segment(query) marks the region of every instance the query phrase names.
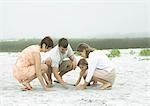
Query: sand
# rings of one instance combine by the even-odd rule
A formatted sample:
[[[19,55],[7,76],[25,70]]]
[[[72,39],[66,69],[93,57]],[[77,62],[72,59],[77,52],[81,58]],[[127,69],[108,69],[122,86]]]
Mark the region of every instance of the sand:
[[[88,87],[88,89],[82,90],[76,90],[74,86],[68,85],[69,89],[65,89],[60,85],[56,83],[53,83],[53,87],[51,89],[54,91],[44,91],[38,80],[36,79],[31,83],[32,85],[35,89],[34,91],[21,91],[20,88],[21,86],[13,76],[12,73],[12,67],[15,62],[17,57],[19,53],[0,53],[0,106],[150,106],[150,56],[144,57],[138,56],[139,50],[141,49],[121,49],[121,55],[120,57],[116,57],[111,59],[114,64],[115,64],[117,68],[117,72],[116,73],[117,75],[115,83],[112,89],[113,90],[99,90],[100,85],[99,85],[95,87]],[[79,69],[77,67],[77,69],[70,72],[65,75],[64,75],[63,79],[67,82],[73,84],[75,83],[78,78],[79,73]],[[106,49],[105,52],[109,52]],[[80,83],[83,83],[83,79],[82,82]]]

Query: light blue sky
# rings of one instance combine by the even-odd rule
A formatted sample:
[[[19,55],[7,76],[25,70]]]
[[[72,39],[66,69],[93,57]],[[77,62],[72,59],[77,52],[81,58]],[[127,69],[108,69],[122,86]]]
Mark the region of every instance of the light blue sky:
[[[0,0],[0,39],[29,38],[40,38],[46,35],[50,35],[54,38],[58,38],[63,36],[69,38],[91,38],[95,37],[99,38],[104,37],[104,38],[113,37],[132,37],[126,33],[137,33],[136,37],[145,37],[150,36],[147,33],[150,32],[150,4],[149,0]],[[123,34],[126,36],[121,36],[118,34]],[[145,33],[144,35],[138,33]],[[99,36],[104,35],[106,36]]]

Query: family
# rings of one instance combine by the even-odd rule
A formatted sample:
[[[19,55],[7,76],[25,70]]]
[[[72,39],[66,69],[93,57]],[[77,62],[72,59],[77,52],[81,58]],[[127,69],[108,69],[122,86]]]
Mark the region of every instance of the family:
[[[88,44],[84,43],[79,44],[76,49],[82,58],[77,62],[76,58],[72,49],[71,46],[66,38],[63,38],[59,39],[58,43],[54,48],[53,39],[48,36],[47,36],[41,40],[40,44],[36,45],[32,45],[24,49],[19,56],[16,61],[16,62],[13,67],[13,76],[22,84],[23,88],[20,89],[24,91],[33,90],[33,88],[30,83],[32,81],[37,77],[39,81],[44,89],[44,90],[49,91],[52,86],[52,74],[53,74],[57,81],[54,81],[60,83],[63,87],[67,89],[67,84],[63,79],[63,75],[70,71],[75,71],[76,67],[79,67],[81,71],[79,77],[77,81],[74,85],[76,86],[76,89],[81,90],[85,89],[92,84],[92,85],[96,85],[97,83],[101,83],[100,89],[102,90],[111,89],[114,83],[116,74],[115,75],[115,71],[116,71],[114,66],[107,56],[101,50],[97,50],[89,46]],[[84,80],[84,84],[80,85],[79,84],[83,76]],[[41,56],[41,52],[44,52],[44,56]]]

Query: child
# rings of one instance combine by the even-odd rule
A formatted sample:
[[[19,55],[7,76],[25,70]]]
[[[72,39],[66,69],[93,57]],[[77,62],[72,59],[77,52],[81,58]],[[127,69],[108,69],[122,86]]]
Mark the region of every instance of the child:
[[[76,83],[75,84],[76,87],[80,82],[82,77],[83,77],[85,81],[87,73],[88,72],[86,72],[88,68],[88,61],[87,63],[86,59],[80,59],[77,65],[81,70],[80,73],[80,75]],[[93,85],[94,85],[98,82],[92,79],[91,82],[93,82],[92,86]],[[90,83],[87,85],[90,86]]]
[[[49,80],[47,76],[46,78],[45,72],[47,74],[49,74],[48,66],[45,64],[41,64],[41,57],[40,52],[46,52],[50,50],[52,47],[53,49],[53,42],[51,38],[49,37],[44,37],[46,38],[42,39],[40,45],[33,45],[26,48],[22,51],[15,64],[13,68],[13,73],[14,77],[26,88],[22,88],[22,90],[32,90],[32,85],[31,87],[30,83],[33,79],[38,78],[41,84],[45,90],[49,90],[49,89],[44,82],[44,78],[47,84],[50,84],[50,78]]]
[[[78,45],[77,50],[80,53],[81,57],[86,58],[88,58],[88,66],[87,75],[85,81],[85,83],[84,84],[77,87],[77,89],[85,89],[87,85],[88,85],[91,80],[92,79],[97,81],[103,83],[103,86],[100,88],[104,90],[105,89],[110,89],[114,83],[116,74],[115,72],[116,70],[114,66],[107,56],[100,50],[96,50],[92,48],[87,44],[86,43],[82,43]]]

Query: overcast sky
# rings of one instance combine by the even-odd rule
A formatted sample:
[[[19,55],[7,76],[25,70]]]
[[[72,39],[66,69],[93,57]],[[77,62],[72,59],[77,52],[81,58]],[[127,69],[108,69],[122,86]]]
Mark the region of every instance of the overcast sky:
[[[128,33],[137,33],[136,37],[141,37],[140,33],[146,33],[150,32],[150,4],[149,0],[0,0],[0,39],[23,38],[40,38],[46,35],[50,35],[54,38],[58,38],[63,36],[69,38],[91,38],[95,37],[99,38],[104,37],[108,38],[109,37],[116,37],[120,36],[119,34],[128,34],[125,36],[121,36],[122,37],[129,37]],[[145,37],[150,36],[147,34],[142,35]]]

